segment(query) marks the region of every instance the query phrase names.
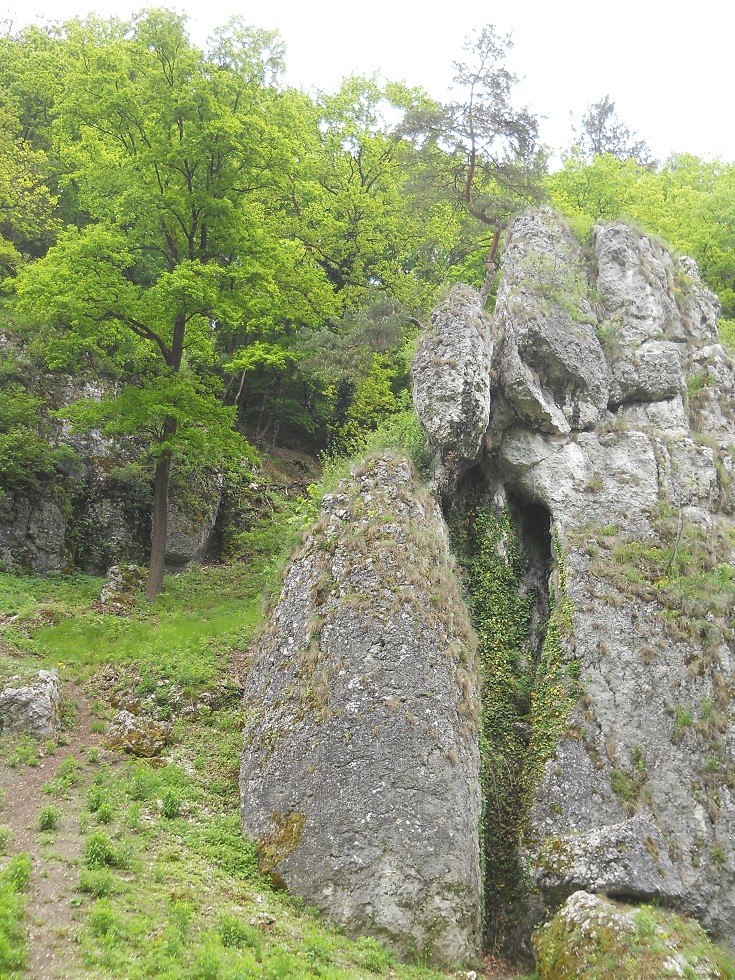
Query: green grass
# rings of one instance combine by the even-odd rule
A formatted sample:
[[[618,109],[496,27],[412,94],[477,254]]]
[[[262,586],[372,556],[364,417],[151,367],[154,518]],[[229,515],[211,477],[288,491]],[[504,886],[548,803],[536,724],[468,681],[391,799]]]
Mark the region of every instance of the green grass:
[[[284,555],[300,529],[299,507],[277,514],[278,527],[267,532],[276,549],[255,547],[262,528],[251,532],[252,559],[232,565],[197,569],[167,578],[165,592],[150,604],[142,596],[128,619],[102,615],[94,606],[102,580],[83,576],[40,578],[0,575],[0,612],[19,616],[4,632],[4,641],[13,644],[13,666],[31,671],[57,665],[62,677],[82,681],[96,718],[110,717],[112,696],[138,695],[170,712],[175,732],[167,766],[97,752],[85,761],[82,751],[65,761],[45,788],[68,808],[78,807],[82,821],[81,856],[76,898],[82,920],[73,948],[83,975],[134,978],[325,978],[349,980],[387,975],[397,978],[435,978],[441,975],[425,967],[404,965],[372,938],[353,942],[258,873],[256,847],[240,831],[237,780],[244,714],[228,671],[233,655],[243,651],[263,620],[265,600],[279,582]],[[13,892],[8,897],[16,962],[23,963],[22,899]],[[177,713],[174,690],[184,691],[186,704],[207,691],[212,707],[193,719]],[[2,750],[19,756],[18,765],[39,762],[39,745],[15,741]],[[18,966],[4,968],[0,943],[0,977]],[[314,499],[303,510],[313,513]]]
[[[22,608],[18,621],[4,631],[4,638],[19,649],[16,664],[26,668],[54,666],[84,680],[105,664],[135,667],[142,692],[154,689],[161,678],[194,693],[210,688],[219,680],[232,647],[245,645],[262,616],[262,586],[266,576],[255,573],[245,564],[200,569],[167,578],[166,591],[151,605],[142,598],[130,618],[103,615],[89,608],[91,601],[100,594],[101,580],[77,576],[63,589],[58,581],[0,575],[0,593],[4,609]],[[53,617],[37,611],[50,609],[50,596],[54,596]],[[65,604],[58,598],[63,591]],[[13,602],[13,595],[23,603]]]
[[[12,858],[0,872],[0,976],[9,978],[19,976],[28,956],[24,923],[25,911],[25,899],[22,894],[28,883],[31,864],[27,854],[20,854]]]

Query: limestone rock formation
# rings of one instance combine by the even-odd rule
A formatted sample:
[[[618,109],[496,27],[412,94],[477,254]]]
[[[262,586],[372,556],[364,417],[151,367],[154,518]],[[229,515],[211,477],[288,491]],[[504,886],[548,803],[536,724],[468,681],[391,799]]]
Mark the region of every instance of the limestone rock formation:
[[[196,474],[194,480],[189,476],[187,490],[181,486],[175,487],[169,508],[166,563],[169,568],[180,568],[202,560],[206,555],[215,527],[222,497],[224,479],[221,473],[209,471]]]
[[[29,734],[37,738],[47,739],[56,736],[60,730],[62,698],[60,679],[57,670],[44,671],[39,671],[36,680],[23,681],[19,678],[11,680],[0,692],[0,732],[16,734]]]
[[[103,573],[112,565],[122,562],[146,563],[149,551],[152,480],[142,469],[131,462],[139,455],[132,441],[127,447],[112,442],[97,431],[75,433],[68,422],[49,418],[50,442],[69,451],[68,457],[57,466],[58,472],[32,491],[9,487],[0,488],[0,562],[7,568],[42,574],[67,571],[75,567],[95,574]],[[224,482],[221,474],[208,472],[177,474],[175,470],[170,491],[169,539],[166,565],[173,570],[204,559],[212,543]],[[101,383],[49,376],[44,380],[43,397],[56,410],[82,399],[99,399],[107,392]],[[0,347],[13,344],[0,331]],[[12,347],[16,357],[22,352]]]
[[[614,896],[620,892],[628,898],[671,902],[684,897],[681,882],[666,849],[666,844],[651,817],[639,815],[619,823],[593,829],[586,832],[547,837],[537,852],[530,872],[533,886],[559,903],[576,891],[582,890]]]
[[[119,750],[138,757],[148,758],[159,757],[172,740],[172,725],[159,721],[147,715],[137,715],[128,710],[121,710],[111,719],[108,731],[105,736],[105,743],[108,748]]]
[[[476,459],[490,416],[490,367],[493,351],[490,318],[484,313],[479,296],[475,290],[460,284],[453,287],[445,299],[432,314],[431,327],[422,337],[413,365],[414,386],[413,393],[414,401],[426,423],[427,434],[437,461],[437,481],[440,486],[452,487],[467,465]]]
[[[551,922],[538,931],[535,941],[538,956],[537,971],[540,980],[570,980],[581,977],[625,976],[665,978],[687,977],[691,980],[722,980],[731,975],[731,967],[700,927],[661,910],[632,908],[579,890],[573,894]]]
[[[559,434],[592,428],[606,410],[609,390],[609,370],[594,328],[595,316],[587,294],[587,274],[580,250],[559,220],[550,210],[544,210],[518,219],[504,257],[503,276],[496,303],[495,329],[502,340],[496,366],[502,377],[501,392],[514,414],[534,430]]]
[[[547,552],[525,594],[548,592],[551,608],[558,599],[560,575],[572,614],[558,653],[575,706],[559,709],[565,721],[554,749],[544,760],[545,732],[533,726],[534,704],[544,695],[534,663],[545,655],[532,637],[520,665],[532,686],[528,751],[520,762],[529,772],[519,846],[530,866],[529,915],[517,927],[525,934],[576,886],[637,900],[652,895],[698,917],[716,936],[735,941],[735,718],[732,707],[735,690],[735,367],[732,357],[717,341],[717,300],[702,284],[692,260],[675,260],[660,244],[620,223],[595,228],[592,264],[551,212],[543,210],[518,218],[508,237],[492,329],[495,339],[490,424],[473,466],[468,460],[451,506],[459,510],[480,493],[497,508],[512,506],[521,538],[536,549],[543,538]],[[438,432],[454,384],[450,379],[445,392],[416,404],[427,433]],[[518,698],[518,731],[528,728],[527,704]],[[458,345],[454,374],[461,374],[463,351]],[[529,537],[530,528],[548,529]]]
[[[477,950],[481,904],[487,936],[516,954],[529,955],[532,930],[566,903],[560,935],[595,937],[598,926],[628,935],[630,915],[609,912],[609,895],[635,902],[656,900],[696,917],[717,936],[735,944],[735,533],[735,362],[717,340],[718,301],[702,284],[692,260],[675,260],[660,244],[620,223],[596,227],[590,256],[550,211],[543,209],[518,218],[508,235],[495,311],[489,318],[467,287],[454,288],[437,311],[413,365],[415,405],[436,459],[436,492],[445,511],[478,637],[474,656],[438,504],[416,486],[406,461],[389,456],[371,460],[325,498],[323,515],[288,572],[279,602],[257,647],[245,689],[249,716],[241,774],[242,827],[259,843],[262,866],[353,933],[366,932],[387,940],[402,953],[425,951],[448,963]],[[673,946],[660,974],[718,976]]]
[[[480,812],[477,731],[478,705],[472,634],[458,590],[439,507],[418,485],[408,460],[388,454],[368,460],[324,499],[322,515],[286,575],[280,600],[256,649],[244,692],[248,716],[241,770],[242,828],[258,842],[261,866],[352,934],[372,934],[406,955],[425,955],[437,962],[454,964],[478,952],[480,939],[480,873],[477,829]]]

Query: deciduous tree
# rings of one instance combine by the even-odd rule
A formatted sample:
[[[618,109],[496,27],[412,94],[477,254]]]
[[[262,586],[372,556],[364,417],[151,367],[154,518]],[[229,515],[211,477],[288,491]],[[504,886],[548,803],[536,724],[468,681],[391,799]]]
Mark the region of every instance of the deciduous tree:
[[[90,20],[65,25],[67,68],[64,92],[54,110],[63,186],[73,187],[78,201],[77,226],[66,231],[45,258],[27,269],[17,285],[21,310],[55,329],[49,349],[61,357],[89,354],[117,363],[126,382],[115,396],[75,410],[77,423],[104,424],[107,433],[145,438],[154,469],[154,513],[148,593],[153,598],[162,587],[167,533],[167,496],[171,462],[178,454],[215,465],[232,446],[233,413],[197,377],[216,361],[218,334],[232,325],[262,324],[277,309],[286,318],[289,300],[324,281],[298,242],[279,238],[272,202],[293,162],[293,147],[279,125],[283,115],[282,94],[271,84],[280,67],[280,48],[274,35],[233,25],[218,33],[207,55],[188,40],[184,18],[165,11],[150,11],[130,22]],[[278,293],[277,282],[295,283],[297,266],[302,286]]]

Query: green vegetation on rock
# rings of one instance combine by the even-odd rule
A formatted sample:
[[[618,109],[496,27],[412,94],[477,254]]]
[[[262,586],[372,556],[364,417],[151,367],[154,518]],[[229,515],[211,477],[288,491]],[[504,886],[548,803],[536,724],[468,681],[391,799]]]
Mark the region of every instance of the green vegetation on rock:
[[[729,980],[735,977],[735,960],[731,955],[714,945],[703,928],[697,923],[668,911],[645,905],[636,908],[578,891],[548,924],[537,931],[534,938],[539,980],[570,980],[580,976],[618,980],[655,980],[667,976]]]
[[[524,913],[527,886],[519,858],[528,809],[545,763],[552,756],[577,697],[574,663],[566,660],[563,646],[571,628],[571,604],[566,595],[560,552],[557,556],[558,581],[542,636],[536,635],[537,625],[532,627],[534,600],[527,579],[530,560],[516,522],[507,508],[498,514],[491,502],[472,505],[465,517],[454,523],[454,543],[463,573],[472,623],[478,636],[478,652],[481,674],[481,778],[484,804],[481,836],[484,870],[486,940],[496,949],[512,941],[513,932]]]

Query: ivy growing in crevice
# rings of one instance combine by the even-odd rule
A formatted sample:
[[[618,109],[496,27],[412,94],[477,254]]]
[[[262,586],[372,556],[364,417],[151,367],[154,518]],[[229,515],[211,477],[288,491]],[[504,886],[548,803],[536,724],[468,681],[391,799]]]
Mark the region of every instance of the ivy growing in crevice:
[[[565,639],[571,631],[571,606],[566,596],[560,550],[553,536],[548,510],[508,496],[507,506],[500,508],[488,496],[477,490],[463,511],[451,521],[453,542],[463,574],[467,601],[477,637],[482,691],[482,722],[480,739],[483,810],[480,838],[483,865],[485,942],[489,948],[512,950],[515,932],[525,913],[527,888],[519,858],[532,797],[546,761],[553,754],[577,695],[576,663],[565,654]]]

